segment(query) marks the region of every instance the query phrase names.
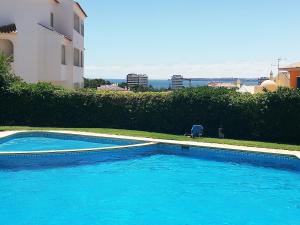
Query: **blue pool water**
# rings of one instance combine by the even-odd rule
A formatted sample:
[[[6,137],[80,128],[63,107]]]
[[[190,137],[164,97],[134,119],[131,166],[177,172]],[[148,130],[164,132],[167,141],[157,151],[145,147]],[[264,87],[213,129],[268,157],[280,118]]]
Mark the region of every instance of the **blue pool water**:
[[[84,149],[102,148],[107,147],[111,147],[123,145],[134,144],[138,142],[131,141],[108,139],[93,137],[88,137],[72,135],[66,135],[51,133],[44,133],[34,132],[32,133],[27,133],[15,135],[4,139],[0,140],[0,152],[8,152],[15,151],[13,152],[24,151],[34,151],[57,150]]]
[[[88,165],[70,167],[50,168],[27,170],[5,170],[0,168],[0,225],[85,225],[89,224],[100,225],[221,225],[300,225],[300,176],[299,171],[274,169],[261,166],[218,161],[167,154],[155,154],[147,156],[116,161],[110,161]]]

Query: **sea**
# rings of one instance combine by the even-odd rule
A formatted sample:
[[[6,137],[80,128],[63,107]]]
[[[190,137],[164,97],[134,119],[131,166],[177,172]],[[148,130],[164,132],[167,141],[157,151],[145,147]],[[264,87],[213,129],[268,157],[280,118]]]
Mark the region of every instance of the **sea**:
[[[195,81],[192,81],[191,86],[194,87],[202,86],[206,86],[211,82],[233,83],[235,83],[237,79],[238,78],[203,78],[203,79]],[[165,88],[169,88],[171,83],[171,81],[169,80],[151,80],[150,78],[149,83],[149,85],[153,86],[155,88],[160,89]],[[257,85],[258,83],[258,78],[250,78],[248,79],[240,79],[242,84],[247,85]],[[126,79],[105,79],[113,83],[119,83],[126,82]],[[188,81],[184,81],[184,85],[185,87],[189,87],[189,83]]]

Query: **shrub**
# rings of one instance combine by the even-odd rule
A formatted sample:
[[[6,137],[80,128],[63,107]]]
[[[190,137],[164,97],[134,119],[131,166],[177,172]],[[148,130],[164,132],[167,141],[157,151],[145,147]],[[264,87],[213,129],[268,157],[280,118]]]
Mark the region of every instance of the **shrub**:
[[[282,89],[275,93],[268,93],[256,95],[239,94],[234,92],[222,89],[213,89],[206,87],[185,90],[167,93],[127,93],[105,92],[98,93],[91,91],[71,91],[57,88],[51,85],[40,83],[36,85],[20,84],[14,85],[5,91],[0,93],[0,103],[1,107],[0,124],[5,125],[53,126],[60,127],[101,127],[144,130],[182,134],[189,130],[193,124],[203,124],[205,128],[205,135],[213,137],[217,136],[218,127],[223,127],[227,138],[237,138],[300,143],[300,96],[299,90],[292,90]]]
[[[101,79],[90,79],[84,78],[84,88],[98,89],[96,88],[99,87],[103,85],[110,85],[111,83],[111,82]]]
[[[7,57],[0,52],[0,92],[1,90],[6,88],[13,83],[16,82],[20,81],[20,79],[16,77],[13,73],[11,69],[10,62],[11,62],[10,57]]]
[[[6,87],[0,93],[0,125],[18,125],[64,127],[100,127],[141,130],[182,134],[190,130],[193,124],[204,124],[206,136],[215,137],[219,127],[224,128],[226,138],[262,140],[295,143],[300,144],[300,90],[280,89],[274,93],[266,93],[254,95],[239,93],[221,88],[217,89],[206,87],[192,88],[171,92],[120,93],[116,92],[98,92],[90,90],[67,90],[43,83],[33,84],[28,84],[20,82],[13,82],[14,79],[2,75],[11,72],[3,72],[0,78]]]

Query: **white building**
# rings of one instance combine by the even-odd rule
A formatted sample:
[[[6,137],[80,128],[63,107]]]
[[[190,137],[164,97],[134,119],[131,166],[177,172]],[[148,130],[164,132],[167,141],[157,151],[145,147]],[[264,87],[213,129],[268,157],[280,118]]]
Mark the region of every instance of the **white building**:
[[[290,87],[290,74],[287,72],[281,71],[278,75],[274,77],[274,75],[272,71],[271,72],[269,77],[267,77],[259,78],[259,85],[253,86],[249,86],[243,85],[238,91],[238,92],[243,93],[252,93],[250,94],[262,93],[267,90],[268,91],[273,92],[277,91],[279,87],[291,88]]]
[[[171,89],[179,89],[183,88],[183,76],[181,75],[173,75],[171,79]]]
[[[87,15],[78,3],[70,0],[1,0],[0,9],[0,51],[12,57],[12,66],[15,74],[19,76],[25,81],[31,83],[36,83],[40,81],[47,82],[71,88],[83,87],[84,59],[84,21]]]
[[[289,72],[284,71],[280,71],[278,75],[274,78],[275,83],[280,87],[283,87],[290,88],[290,76]]]
[[[99,87],[97,87],[97,90],[100,91],[125,91],[123,92],[128,91],[127,89],[119,87],[117,84],[113,84],[111,85],[102,85]]]
[[[148,76],[144,74],[128,74],[127,77],[127,85],[129,88],[132,87],[140,86],[144,87],[148,87]]]

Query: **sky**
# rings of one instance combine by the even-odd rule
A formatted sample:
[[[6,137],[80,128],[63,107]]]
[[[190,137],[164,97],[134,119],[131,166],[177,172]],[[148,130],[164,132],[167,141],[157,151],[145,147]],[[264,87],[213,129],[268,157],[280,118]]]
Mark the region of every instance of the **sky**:
[[[111,79],[124,78],[129,73],[147,73],[150,79],[168,79],[174,74],[181,74],[185,77],[241,77],[239,78],[267,76],[271,70],[277,73],[276,59],[282,57],[281,65],[300,61],[300,19],[299,12],[300,0],[183,0],[78,0],[88,15],[85,25],[85,76],[91,78],[100,78]]]

